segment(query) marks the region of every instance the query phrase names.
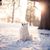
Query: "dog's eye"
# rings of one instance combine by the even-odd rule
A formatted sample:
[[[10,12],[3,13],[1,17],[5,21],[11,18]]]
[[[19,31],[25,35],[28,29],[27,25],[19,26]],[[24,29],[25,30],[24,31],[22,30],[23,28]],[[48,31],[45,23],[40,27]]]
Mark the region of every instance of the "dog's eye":
[[[23,27],[23,24],[22,25]]]

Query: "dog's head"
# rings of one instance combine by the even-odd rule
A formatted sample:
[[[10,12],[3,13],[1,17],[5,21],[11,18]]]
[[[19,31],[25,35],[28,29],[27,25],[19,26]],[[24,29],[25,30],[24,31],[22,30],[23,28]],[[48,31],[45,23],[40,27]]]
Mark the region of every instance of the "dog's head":
[[[24,27],[27,27],[28,25],[28,23],[22,23],[23,28]]]

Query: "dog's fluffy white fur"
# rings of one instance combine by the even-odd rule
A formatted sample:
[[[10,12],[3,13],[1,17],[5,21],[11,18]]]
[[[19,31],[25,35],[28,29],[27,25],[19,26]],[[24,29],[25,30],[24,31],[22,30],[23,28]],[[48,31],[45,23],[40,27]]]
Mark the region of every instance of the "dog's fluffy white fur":
[[[28,28],[28,24],[26,23],[22,23],[22,25],[20,31],[20,36],[21,40],[25,41],[29,39],[29,35]]]

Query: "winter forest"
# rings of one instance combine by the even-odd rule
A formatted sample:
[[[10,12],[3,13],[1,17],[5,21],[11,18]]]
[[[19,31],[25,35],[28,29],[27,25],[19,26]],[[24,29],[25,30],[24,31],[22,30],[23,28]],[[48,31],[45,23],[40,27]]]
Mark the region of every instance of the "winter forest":
[[[0,50],[50,50],[50,0],[0,0]]]

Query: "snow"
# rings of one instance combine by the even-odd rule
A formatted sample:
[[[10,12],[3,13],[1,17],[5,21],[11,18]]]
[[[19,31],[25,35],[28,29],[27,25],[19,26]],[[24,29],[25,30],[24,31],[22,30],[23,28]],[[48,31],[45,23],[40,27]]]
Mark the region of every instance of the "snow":
[[[21,23],[0,23],[0,50],[46,50],[50,49],[50,36],[41,35],[40,33],[50,33],[50,31],[48,30],[38,30],[38,27],[33,26],[29,26],[28,24],[29,35],[33,38],[30,40],[24,41],[20,40],[20,33]]]

